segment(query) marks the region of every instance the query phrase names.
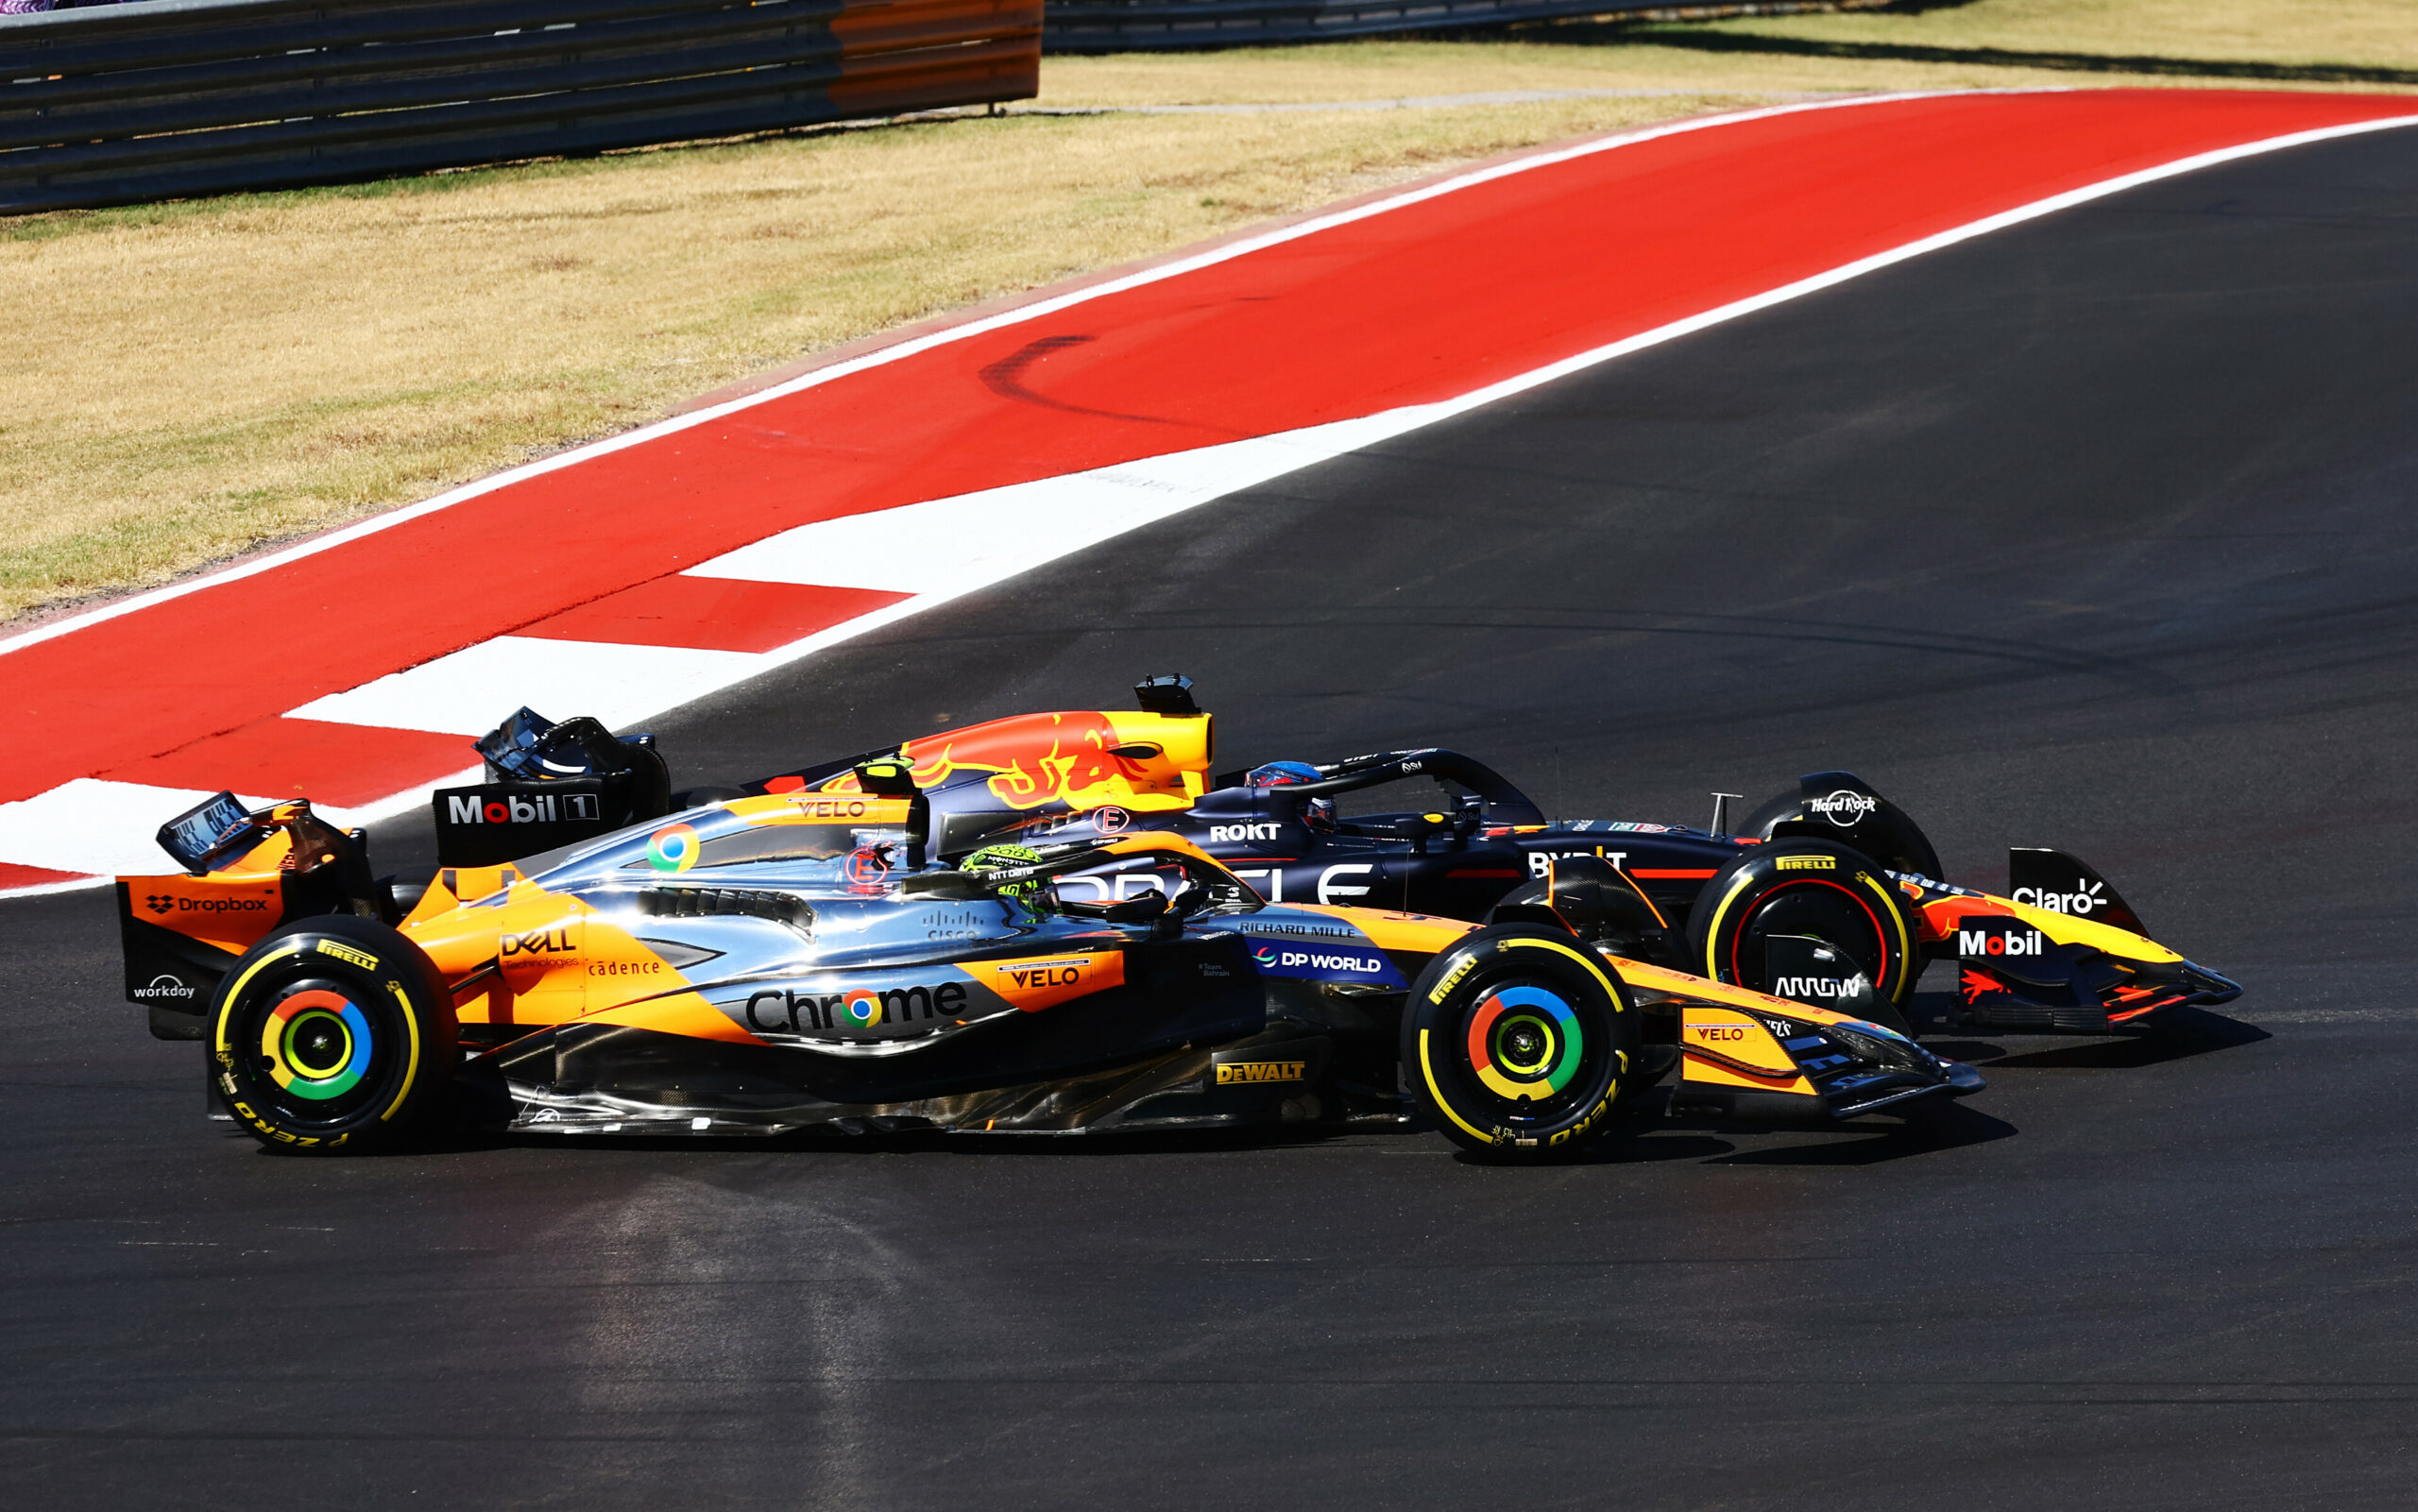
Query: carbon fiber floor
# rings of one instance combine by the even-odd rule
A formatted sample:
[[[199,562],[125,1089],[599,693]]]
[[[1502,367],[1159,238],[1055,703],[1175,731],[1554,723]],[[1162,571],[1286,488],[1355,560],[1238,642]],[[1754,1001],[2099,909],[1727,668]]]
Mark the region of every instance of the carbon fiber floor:
[[[1567,815],[1702,818],[1712,787],[1760,795],[1818,766],[1857,769],[1930,825],[1953,875],[1991,880],[2008,842],[2068,845],[2098,862],[2174,945],[2248,983],[2238,1005],[2123,1042],[1933,1040],[1990,1066],[1991,1090],[1919,1134],[1652,1126],[1588,1166],[1507,1172],[1465,1164],[1436,1137],[1255,1145],[500,1147],[345,1163],[279,1160],[203,1127],[194,1048],[152,1043],[116,995],[108,908],[90,894],[1,909],[0,1482],[21,1506],[885,1506],[1344,1504],[1916,1508],[2406,1505],[2418,1410],[2411,1096],[2411,685],[2418,680],[2418,137],[2396,133],[2284,153],[2073,211],[1707,333],[1216,506],[812,661],[662,730],[685,778],[724,776],[1024,707],[1092,705],[1149,670],[1191,672],[1237,759],[1440,741],[1485,755]]]

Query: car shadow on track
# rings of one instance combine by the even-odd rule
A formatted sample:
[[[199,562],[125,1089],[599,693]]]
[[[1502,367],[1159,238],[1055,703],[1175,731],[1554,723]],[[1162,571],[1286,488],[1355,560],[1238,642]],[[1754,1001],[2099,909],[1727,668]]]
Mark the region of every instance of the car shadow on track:
[[[1711,1164],[1808,1166],[1853,1166],[1873,1164],[1995,1141],[2018,1133],[2018,1128],[1961,1101],[1931,1100],[1910,1106],[1900,1117],[1883,1115],[1859,1121],[1777,1126],[1712,1117],[1669,1116],[1644,1113],[1578,1156],[1571,1164],[1661,1164],[1686,1161]],[[1739,1140],[1768,1141],[1773,1135],[1819,1135],[1811,1141],[1772,1147],[1739,1148]],[[1484,1156],[1463,1151],[1459,1158],[1471,1164],[1487,1164]]]
[[[1987,1069],[2137,1069],[2254,1044],[2273,1038],[2269,1031],[2252,1024],[2203,1009],[2173,1009],[2145,1028],[2091,1038],[2046,1034],[2034,1035],[1950,1028],[1926,1035],[1921,1043],[1933,1053]]]

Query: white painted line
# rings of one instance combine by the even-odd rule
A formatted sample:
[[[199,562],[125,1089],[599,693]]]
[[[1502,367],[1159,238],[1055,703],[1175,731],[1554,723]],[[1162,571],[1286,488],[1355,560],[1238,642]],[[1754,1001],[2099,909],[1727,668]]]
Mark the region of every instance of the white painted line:
[[[734,652],[506,636],[482,643],[286,711],[293,718],[469,736],[482,736],[526,704],[557,720],[586,713],[614,726],[692,700],[761,671],[763,657]]]
[[[1060,557],[1231,493],[1423,425],[1430,406],[1422,406],[1156,457],[1060,477],[806,524],[690,568],[684,575],[886,590],[945,599],[984,587]]]
[[[81,778],[26,800],[0,805],[0,861],[65,872],[155,875],[176,870],[175,862],[156,844],[155,835],[162,824],[213,795],[211,791]],[[247,797],[245,802],[258,807],[271,800]],[[65,890],[61,884],[50,884],[47,891]]]
[[[1488,182],[1626,145],[1791,113],[1845,109],[1955,94],[2067,93],[2059,88],[2027,91],[1913,92],[1784,104],[1659,125],[1490,166],[1383,199],[1275,229],[1113,280],[932,332],[716,405],[672,417],[511,469],[272,553],[143,593],[0,639],[1,655],[220,584],[268,571],[448,508],[486,493],[954,343],[1058,314],[1069,308],[1192,272],[1273,246]]]

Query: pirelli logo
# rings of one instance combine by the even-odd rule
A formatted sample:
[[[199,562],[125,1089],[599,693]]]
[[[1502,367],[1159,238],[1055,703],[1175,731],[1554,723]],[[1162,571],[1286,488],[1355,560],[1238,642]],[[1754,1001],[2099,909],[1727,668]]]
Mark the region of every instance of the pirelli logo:
[[[1783,871],[1808,871],[1818,870],[1827,871],[1835,869],[1835,860],[1831,857],[1814,855],[1783,856],[1776,858],[1776,869]]]
[[[1216,1067],[1216,1079],[1218,1084],[1284,1082],[1303,1080],[1306,1066],[1305,1061],[1240,1062],[1220,1064]]]
[[[316,944],[317,953],[344,960],[363,969],[372,971],[379,969],[380,961],[374,955],[332,941],[319,941]]]

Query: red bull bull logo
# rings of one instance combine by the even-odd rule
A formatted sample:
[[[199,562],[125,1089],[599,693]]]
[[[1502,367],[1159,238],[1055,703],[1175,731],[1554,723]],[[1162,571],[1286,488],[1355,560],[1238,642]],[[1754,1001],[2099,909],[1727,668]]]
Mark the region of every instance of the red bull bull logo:
[[[1153,773],[1146,760],[1116,754],[1122,741],[1107,716],[1094,712],[1062,712],[1013,717],[910,742],[902,748],[918,787],[929,788],[966,769],[990,773],[987,788],[1001,805],[1021,811],[1056,805],[1085,810],[1129,795],[1137,782],[1148,789]]]

